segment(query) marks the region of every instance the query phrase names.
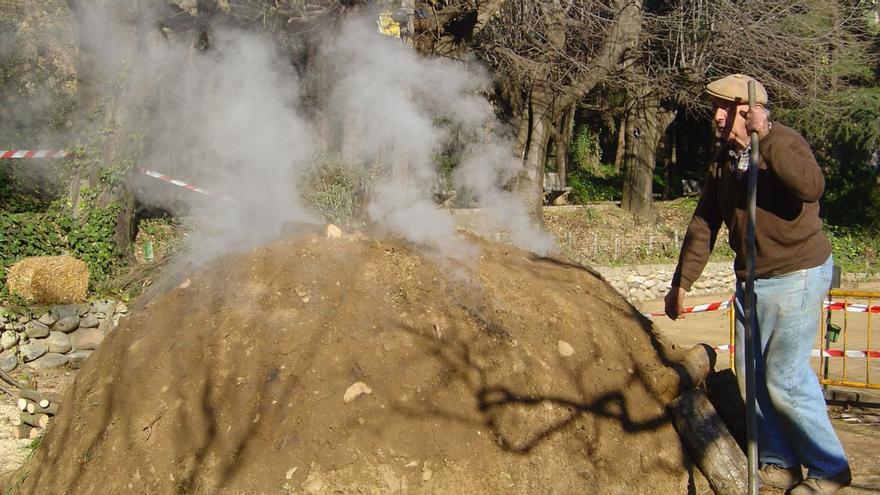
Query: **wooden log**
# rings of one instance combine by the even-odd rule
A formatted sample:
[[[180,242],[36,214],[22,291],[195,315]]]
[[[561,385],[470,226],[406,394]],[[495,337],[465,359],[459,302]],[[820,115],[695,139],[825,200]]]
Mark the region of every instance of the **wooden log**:
[[[26,411],[28,406],[29,402],[27,399],[23,398],[18,398],[17,403],[18,409],[22,411]]]
[[[48,426],[49,420],[49,416],[42,414],[33,414],[25,412],[21,412],[20,417],[21,423],[35,427],[44,428]]]
[[[30,432],[35,429],[30,426],[24,424],[20,424],[13,426],[13,437],[17,439],[23,439],[30,438]]]
[[[57,414],[58,406],[57,404],[50,404],[46,407],[42,407],[36,404],[32,403],[28,403],[26,409],[28,413],[33,414],[45,414],[53,416]]]
[[[43,396],[37,390],[28,388],[22,388],[20,391],[20,396],[23,398],[36,403],[43,399]]]
[[[39,437],[42,433],[45,430],[38,428],[31,428],[30,430],[27,438],[31,439],[35,439]]]
[[[706,381],[706,392],[708,398],[741,448],[745,453],[747,438],[746,411],[745,404],[739,391],[736,376],[730,368],[711,374]]]
[[[748,492],[747,458],[743,453],[706,396],[701,390],[695,389],[686,392],[668,405],[674,425],[688,451],[707,480],[716,495],[740,495]]]

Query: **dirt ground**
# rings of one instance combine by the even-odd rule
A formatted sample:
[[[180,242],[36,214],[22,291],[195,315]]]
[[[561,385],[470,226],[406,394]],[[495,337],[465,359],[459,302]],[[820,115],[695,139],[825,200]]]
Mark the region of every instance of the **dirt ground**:
[[[17,475],[25,478],[17,493],[539,493],[687,493],[689,464],[663,405],[678,392],[677,352],[654,335],[649,324],[592,272],[559,260],[540,259],[514,248],[470,238],[467,243],[478,248],[471,260],[443,261],[399,242],[309,237],[288,239],[214,263],[135,314],[109,336],[68,387],[62,407],[37,452]]]
[[[851,461],[854,477],[853,486],[840,492],[844,494],[863,494],[880,493],[880,407],[869,407],[865,408],[834,406],[829,409],[833,424]],[[729,318],[725,311],[718,311],[690,315],[674,322],[663,316],[653,319],[663,337],[684,347],[688,347],[702,342],[715,346],[729,344]],[[848,331],[851,335],[848,349],[864,349],[867,335],[867,319],[864,315],[849,313],[847,317]],[[850,379],[864,381],[865,360],[850,359],[848,363]],[[686,306],[691,306],[725,300],[730,294],[686,297]],[[880,390],[872,391],[834,387],[834,390],[860,393],[865,401],[880,406]],[[663,307],[662,299],[641,303],[639,310],[646,312],[660,311]],[[875,335],[880,333],[880,318],[875,314],[871,322],[874,329],[872,350],[880,349]],[[880,383],[880,359],[871,365],[873,383]],[[832,360],[829,377],[840,378],[840,360]],[[856,289],[868,291],[880,291],[880,283],[864,283]],[[729,367],[729,354],[720,354],[718,360],[718,368]],[[837,312],[832,314],[832,322],[842,324],[843,313]],[[813,365],[818,368],[820,364],[818,359],[813,359]],[[841,340],[831,348],[841,348]],[[876,300],[871,304],[879,304]]]

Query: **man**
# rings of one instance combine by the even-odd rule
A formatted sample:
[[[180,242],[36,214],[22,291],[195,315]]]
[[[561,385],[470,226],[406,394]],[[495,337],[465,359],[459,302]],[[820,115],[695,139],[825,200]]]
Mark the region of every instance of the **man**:
[[[795,131],[777,122],[770,122],[765,88],[756,81],[756,109],[749,112],[747,85],[751,77],[736,73],[708,84],[707,91],[712,99],[714,123],[723,143],[709,170],[693,217],[684,240],[670,290],[665,299],[665,313],[675,321],[682,313],[684,297],[705,266],[723,221],[729,232],[729,244],[735,253],[736,291],[736,350],[744,349],[743,303],[746,274],[747,174],[751,130],[758,133],[760,155],[757,186],[754,333],[756,384],[760,476],[764,485],[780,488],[792,494],[830,494],[851,483],[851,473],[845,453],[829,421],[822,391],[809,362],[812,346],[819,322],[822,300],[830,285],[832,265],[830,244],[822,230],[818,201],[824,192],[824,178],[807,142]],[[736,352],[737,370],[745,370],[745,352]],[[744,373],[738,374],[739,389],[744,396]],[[803,479],[801,466],[807,467],[808,479]]]

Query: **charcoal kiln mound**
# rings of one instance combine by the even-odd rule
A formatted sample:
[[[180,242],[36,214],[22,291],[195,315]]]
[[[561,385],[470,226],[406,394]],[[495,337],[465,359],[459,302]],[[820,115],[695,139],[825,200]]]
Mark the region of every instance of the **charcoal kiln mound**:
[[[509,246],[468,238],[480,251],[473,261],[459,263],[423,255],[415,246],[395,241],[292,236],[253,250],[214,261],[125,321],[87,362],[64,397],[63,407],[34,455],[19,474],[27,476],[16,493],[67,494],[148,493],[152,494],[495,493],[687,493],[687,461],[664,407],[680,386],[673,368],[678,354],[657,339],[649,322],[593,272],[565,261],[541,258]]]

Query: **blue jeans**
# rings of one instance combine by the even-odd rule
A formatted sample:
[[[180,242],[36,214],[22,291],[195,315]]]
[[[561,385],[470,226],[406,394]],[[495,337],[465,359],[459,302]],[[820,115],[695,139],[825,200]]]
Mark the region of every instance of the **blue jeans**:
[[[757,437],[760,465],[773,464],[783,467],[806,466],[810,477],[827,478],[838,473],[847,466],[848,461],[828,417],[824,396],[816,375],[810,366],[811,351],[817,334],[821,311],[821,303],[829,288],[832,272],[832,260],[830,256],[824,265],[771,278],[755,280],[754,345],[756,396],[758,416],[758,432]],[[736,366],[740,394],[745,397],[745,353],[743,317],[744,283],[738,281],[736,291]]]

